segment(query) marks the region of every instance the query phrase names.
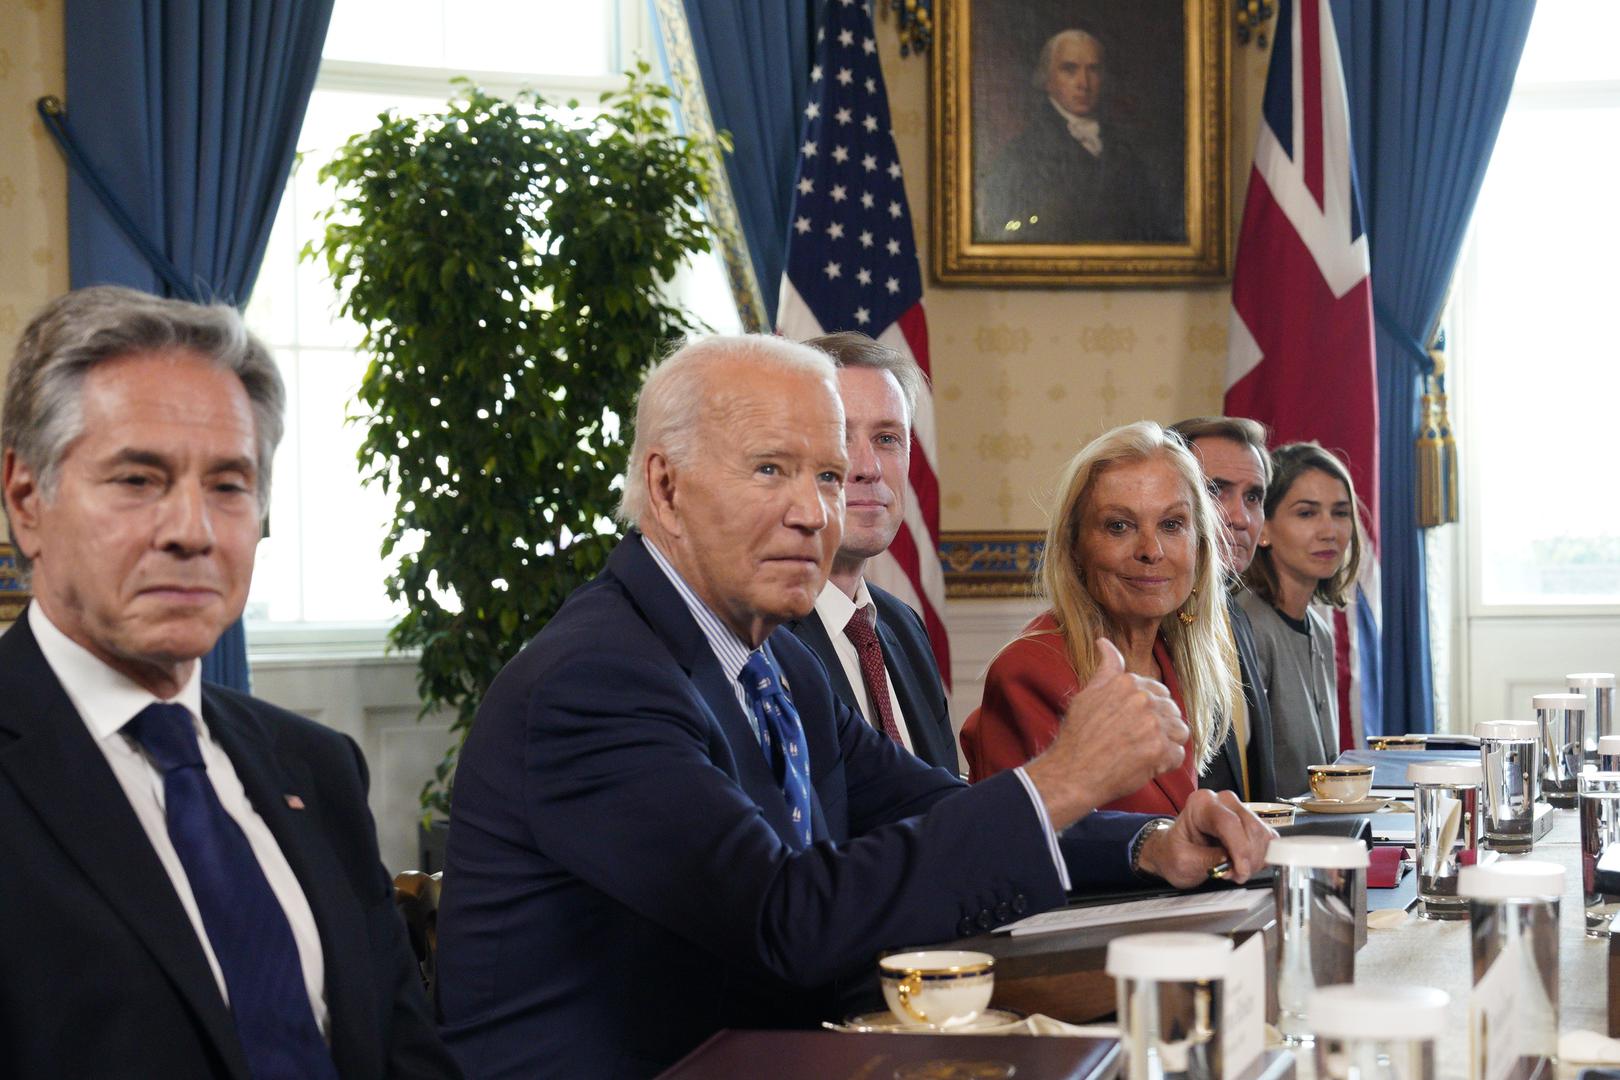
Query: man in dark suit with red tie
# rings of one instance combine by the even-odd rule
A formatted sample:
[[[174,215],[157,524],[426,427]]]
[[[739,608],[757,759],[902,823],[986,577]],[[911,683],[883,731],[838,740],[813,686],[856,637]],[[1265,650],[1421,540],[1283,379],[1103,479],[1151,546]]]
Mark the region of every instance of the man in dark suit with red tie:
[[[875,727],[927,763],[958,773],[959,764],[946,694],[924,624],[913,607],[865,578],[868,562],[888,550],[906,515],[912,422],[920,395],[926,390],[924,375],[912,359],[862,334],[848,331],[805,342],[827,353],[838,367],[838,385],[844,409],[850,471],[845,484],[846,504],[844,536],[812,613],[785,625],[821,659],[838,696]]]
[[[1,436],[4,512],[35,599],[0,641],[0,1075],[19,1080],[61,1077],[397,1078],[458,1076],[434,1033],[367,810],[365,765],[350,739],[266,703],[201,682],[199,659],[243,611],[268,492],[270,463],[281,433],[284,392],[275,365],[232,308],[162,300],[126,289],[94,288],[68,294],[47,307],[25,331],[8,374]]]

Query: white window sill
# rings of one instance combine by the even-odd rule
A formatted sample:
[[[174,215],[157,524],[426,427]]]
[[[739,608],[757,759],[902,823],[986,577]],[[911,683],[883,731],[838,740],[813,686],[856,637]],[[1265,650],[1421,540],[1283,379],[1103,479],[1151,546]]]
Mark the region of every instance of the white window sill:
[[[415,665],[418,654],[414,651],[391,650],[386,640],[392,624],[384,622],[360,623],[288,623],[249,621],[245,627],[249,662],[251,667],[350,665]]]

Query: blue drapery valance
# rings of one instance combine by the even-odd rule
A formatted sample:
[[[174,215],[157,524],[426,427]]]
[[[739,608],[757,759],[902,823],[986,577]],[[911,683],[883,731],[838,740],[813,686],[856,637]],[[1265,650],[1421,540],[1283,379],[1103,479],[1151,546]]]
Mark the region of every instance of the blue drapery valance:
[[[1332,0],[1346,78],[1357,169],[1371,249],[1379,387],[1382,525],[1384,720],[1385,732],[1430,731],[1433,724],[1433,688],[1429,646],[1424,541],[1417,523],[1416,433],[1418,429],[1419,377],[1431,368],[1424,350],[1435,328],[1508,100],[1534,8],[1534,0]]]
[[[251,292],[287,178],[331,15],[333,0],[148,0],[112,4],[89,0],[67,0],[65,14],[67,125],[85,163],[151,246],[170,264],[167,274],[155,267],[76,167],[69,174],[70,273],[72,285],[120,284],[163,295],[243,304]],[[236,623],[204,661],[205,679],[246,690],[249,679],[241,622]]]

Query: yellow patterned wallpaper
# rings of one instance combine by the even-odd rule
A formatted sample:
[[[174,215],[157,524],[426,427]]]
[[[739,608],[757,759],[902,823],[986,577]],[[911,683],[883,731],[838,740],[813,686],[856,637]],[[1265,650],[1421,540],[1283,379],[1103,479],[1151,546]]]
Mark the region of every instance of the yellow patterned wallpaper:
[[[935,384],[944,530],[1045,529],[1044,505],[1063,465],[1082,444],[1110,426],[1145,418],[1167,422],[1220,409],[1229,295],[1228,287],[1137,289],[996,289],[940,286],[924,274]],[[879,35],[895,130],[920,246],[928,242],[928,60],[900,57],[892,17],[880,18]],[[1234,234],[1247,182],[1267,59],[1259,49],[1233,47],[1231,144]]]
[[[0,376],[4,373],[17,337],[30,313],[68,286],[68,254],[65,165],[34,110],[34,102],[42,95],[63,93],[63,0],[8,0],[0,5]]]

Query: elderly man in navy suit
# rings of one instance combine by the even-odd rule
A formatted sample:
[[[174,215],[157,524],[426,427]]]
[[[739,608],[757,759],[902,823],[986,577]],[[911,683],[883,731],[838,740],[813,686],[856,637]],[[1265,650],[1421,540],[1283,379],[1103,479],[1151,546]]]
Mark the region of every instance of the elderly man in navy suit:
[[[925,391],[925,377],[914,360],[858,332],[843,332],[807,341],[834,359],[844,415],[849,469],[845,485],[846,504],[843,537],[812,613],[786,624],[823,661],[838,697],[883,732],[925,762],[957,772],[959,763],[946,695],[925,626],[911,605],[866,579],[868,561],[887,552],[905,518],[911,449],[911,428],[919,395]]]
[[[723,1026],[809,1026],[835,1012],[839,983],[869,973],[880,949],[974,933],[1063,902],[1066,887],[1128,882],[1139,872],[1190,885],[1229,856],[1240,877],[1259,867],[1269,832],[1227,794],[1200,793],[1175,823],[1093,810],[1181,761],[1188,730],[1163,686],[1125,673],[1116,650],[1073,702],[1056,741],[1039,759],[970,789],[947,771],[926,766],[837,700],[821,662],[781,624],[810,613],[841,539],[848,460],[835,369],[820,351],[766,336],[701,340],[676,352],[650,375],[639,400],[622,516],[636,525],[598,578],[577,591],[542,632],[501,672],[478,712],[457,771],[440,920],[439,989],[445,1036],[466,1072],[482,1078],[653,1075]]]
[[[275,365],[232,307],[204,307],[112,287],[69,293],[45,309],[25,330],[7,380],[3,419],[3,508],[35,598],[0,644],[0,1075],[18,1079],[63,1077],[394,1078],[458,1075],[431,1024],[365,801],[365,764],[348,738],[247,696],[201,683],[199,659],[244,610],[285,395]]]

